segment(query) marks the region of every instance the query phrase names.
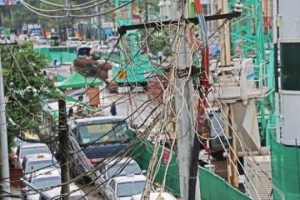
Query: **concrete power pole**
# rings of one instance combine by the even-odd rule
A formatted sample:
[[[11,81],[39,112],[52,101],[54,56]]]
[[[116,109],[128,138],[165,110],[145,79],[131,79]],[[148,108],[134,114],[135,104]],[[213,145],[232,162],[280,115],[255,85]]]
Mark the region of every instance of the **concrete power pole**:
[[[195,123],[194,115],[193,86],[192,80],[190,77],[186,77],[180,78],[177,75],[176,84],[175,105],[178,119],[177,123],[176,132],[177,132],[176,136],[178,152],[177,154],[178,158],[180,182],[180,192],[182,200],[188,200],[189,196],[189,186],[191,158],[191,154],[193,147],[193,141],[195,133],[194,131]],[[178,71],[191,67],[192,62],[191,55],[191,50],[189,46],[187,37],[189,34],[187,29],[185,27],[184,34],[180,37],[183,37],[175,63],[179,64],[178,65]],[[170,19],[180,19],[181,15],[185,18],[187,17],[188,10],[188,2],[184,0],[177,0],[177,2],[171,4],[170,9],[171,14]],[[197,178],[196,191],[196,199],[200,200],[200,192],[199,181]]]
[[[8,148],[7,133],[5,109],[4,87],[3,82],[2,64],[1,62],[1,51],[0,53],[0,116],[1,136],[1,174],[2,194],[4,196],[9,196],[10,194],[10,186],[9,167]],[[10,197],[4,197],[3,200],[10,200]]]

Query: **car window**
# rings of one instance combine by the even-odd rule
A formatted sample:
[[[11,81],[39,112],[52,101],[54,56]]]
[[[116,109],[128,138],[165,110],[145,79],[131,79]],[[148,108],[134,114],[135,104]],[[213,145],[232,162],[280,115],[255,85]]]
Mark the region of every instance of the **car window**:
[[[115,181],[113,179],[109,184],[110,187],[114,190],[115,190]]]
[[[146,182],[144,181],[131,181],[133,182],[129,182],[119,183],[118,185],[117,192],[117,196],[120,197],[125,197],[132,196],[137,194],[141,194],[143,192],[145,185]]]
[[[31,161],[27,162],[26,166],[25,167],[25,173],[29,173],[34,171],[46,168],[51,168],[56,166],[53,165],[57,162],[56,161],[48,160],[42,160],[40,161]]]
[[[25,167],[25,173],[27,173],[42,169],[47,168],[51,168],[55,166],[53,165],[57,162],[56,161],[48,160],[39,160],[37,161],[31,161],[27,162],[26,166]]]
[[[29,148],[22,148],[20,156],[23,159],[26,155],[33,154],[43,153],[47,153],[51,154],[51,151],[46,147],[31,147]]]
[[[85,196],[81,195],[77,196],[70,196],[70,200],[86,200]]]
[[[17,149],[16,155],[19,155],[20,153],[20,145]]]
[[[128,128],[126,123],[124,122],[121,122],[117,123],[113,123],[93,124],[79,126],[78,130],[80,139],[80,144],[96,143],[107,142],[107,141],[114,142],[121,141],[129,138],[128,133],[127,135]]]
[[[58,185],[62,184],[61,183],[61,177],[59,176],[52,176],[54,177],[48,176],[50,177],[40,178],[33,179],[31,183],[36,187],[38,188],[36,189],[42,189]]]
[[[109,169],[107,173],[108,174],[108,178],[111,178],[113,176],[124,176],[129,174],[140,175],[142,174],[142,172],[139,166],[135,163],[119,163],[117,164],[113,164],[108,166],[108,170]]]
[[[79,39],[77,38],[69,38],[69,41],[79,41]]]

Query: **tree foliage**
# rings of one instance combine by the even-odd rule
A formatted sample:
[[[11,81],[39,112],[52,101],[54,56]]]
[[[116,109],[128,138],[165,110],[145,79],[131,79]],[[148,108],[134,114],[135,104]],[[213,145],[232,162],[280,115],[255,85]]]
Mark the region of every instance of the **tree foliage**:
[[[41,97],[51,97],[52,95],[49,91],[55,89],[53,85],[44,74],[44,69],[48,66],[48,62],[45,56],[34,51],[31,41],[17,45],[11,46],[0,46],[1,57],[3,70],[5,98],[6,102],[6,111],[7,117],[13,120],[18,126],[12,126],[12,124],[8,124],[9,139],[10,139],[22,130],[32,130],[40,119],[42,108],[40,104],[41,100]]]

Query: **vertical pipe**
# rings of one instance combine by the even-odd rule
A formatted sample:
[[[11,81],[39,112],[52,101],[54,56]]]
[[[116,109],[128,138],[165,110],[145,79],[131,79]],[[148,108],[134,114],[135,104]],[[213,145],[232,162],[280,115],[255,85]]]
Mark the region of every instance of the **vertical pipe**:
[[[7,133],[7,129],[6,124],[7,126],[5,111],[5,102],[4,93],[3,76],[1,58],[1,51],[0,53],[0,112],[1,140],[1,174],[2,194],[3,196],[7,195],[8,196],[10,195],[10,186],[9,167],[8,148]],[[9,200],[10,198],[11,197],[4,197],[3,200]]]
[[[275,93],[278,93],[279,92],[278,77],[279,79],[278,68],[279,68],[278,63],[279,65],[278,60],[278,45],[276,42],[274,45],[274,77],[275,81],[274,83],[275,89]]]

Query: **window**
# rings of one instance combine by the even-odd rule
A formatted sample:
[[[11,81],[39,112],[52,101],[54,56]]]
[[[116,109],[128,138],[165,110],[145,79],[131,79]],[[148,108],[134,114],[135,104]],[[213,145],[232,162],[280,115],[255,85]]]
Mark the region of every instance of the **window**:
[[[26,167],[25,168],[25,173],[29,173],[34,171],[46,168],[51,168],[56,167],[53,165],[57,162],[56,161],[48,160],[42,160],[40,161],[34,161],[30,162],[30,161],[28,162]]]
[[[140,194],[143,192],[145,185],[146,182],[144,181],[131,181],[133,182],[129,182],[119,183],[118,185],[117,192],[117,196],[120,197],[126,197],[135,195]]]
[[[32,154],[43,153],[47,153],[51,154],[51,151],[47,148],[49,147],[31,147],[29,148],[23,148],[21,151],[20,157],[23,159],[26,155]]]
[[[115,192],[115,181],[111,181],[109,184],[109,185]]]
[[[124,176],[129,174],[140,175],[142,174],[142,172],[139,166],[135,163],[118,163],[114,165],[113,164],[108,166],[108,172],[107,170],[108,177],[106,178],[110,178],[114,176]]]
[[[109,123],[97,124],[85,125],[79,126],[78,131],[79,138],[79,142],[82,146],[82,144],[97,143],[99,144],[105,142],[121,142],[129,138],[128,133],[128,128],[126,123],[124,122],[120,122],[118,123]]]
[[[54,177],[41,178],[37,178],[32,180],[32,184],[38,188],[36,189],[42,189],[54,186],[60,185],[61,183],[61,177],[59,176],[52,176]]]

